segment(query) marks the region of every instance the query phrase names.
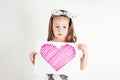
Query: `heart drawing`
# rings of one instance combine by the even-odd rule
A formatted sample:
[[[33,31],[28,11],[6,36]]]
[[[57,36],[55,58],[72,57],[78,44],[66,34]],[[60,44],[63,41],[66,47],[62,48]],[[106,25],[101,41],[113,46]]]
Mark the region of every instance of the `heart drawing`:
[[[76,55],[74,47],[70,46],[72,45],[67,44],[63,45],[59,48],[58,49],[55,45],[51,44],[43,44],[45,45],[41,46],[40,53],[41,55],[47,62],[48,63],[57,71],[59,70],[65,65],[72,60],[75,56]]]

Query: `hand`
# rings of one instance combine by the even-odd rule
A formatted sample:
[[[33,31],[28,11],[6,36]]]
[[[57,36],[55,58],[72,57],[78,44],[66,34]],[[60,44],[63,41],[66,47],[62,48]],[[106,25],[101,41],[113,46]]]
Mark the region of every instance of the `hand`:
[[[82,44],[78,44],[78,49],[81,50],[83,51],[81,52],[86,52],[87,50],[87,46],[85,44],[81,43]]]
[[[81,50],[82,50],[83,54],[83,55],[80,60],[81,60],[80,63],[81,61],[80,65],[80,69],[82,70],[85,69],[85,68],[87,64],[88,55],[87,52],[87,46],[84,44],[78,44],[78,49]]]
[[[34,51],[32,51],[29,56],[31,57],[29,57],[32,63],[34,64],[35,60],[35,55],[38,53]]]

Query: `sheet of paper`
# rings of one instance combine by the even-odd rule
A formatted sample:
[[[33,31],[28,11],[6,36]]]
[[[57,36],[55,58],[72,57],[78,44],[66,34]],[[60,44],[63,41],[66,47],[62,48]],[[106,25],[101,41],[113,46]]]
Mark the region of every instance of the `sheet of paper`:
[[[34,73],[42,73],[42,74],[46,74],[46,73],[54,73],[54,74],[67,74],[70,75],[71,73],[75,73],[80,71],[80,58],[82,56],[82,52],[80,50],[77,49],[77,43],[65,43],[65,42],[38,42],[36,43],[36,51],[37,51],[37,54],[35,58]],[[59,60],[59,59],[56,58],[59,57],[61,59],[61,58],[64,59],[63,57],[65,56],[65,57],[70,54],[67,54],[67,53],[70,53],[70,50],[71,50],[71,46],[73,50],[75,50],[75,52],[72,53],[72,56],[73,54],[76,54],[74,55],[74,58],[69,61],[69,62],[62,66],[62,68],[60,68],[59,70],[55,70],[55,68],[53,66],[51,66],[51,64],[45,60],[45,58],[48,59],[48,57],[50,57],[52,55],[51,53],[53,53],[53,54],[57,54],[57,53],[63,52],[61,53],[62,54],[62,58],[61,55],[59,55],[55,57],[55,56],[52,56],[52,57],[54,57],[55,59],[53,59],[53,60],[56,60],[56,59]],[[57,62],[53,61],[55,65],[58,65],[58,64],[55,64]],[[49,49],[50,45],[52,45],[52,48]],[[46,51],[46,53],[41,51]],[[67,47],[67,49],[63,49],[63,48],[66,48]],[[51,53],[47,53],[47,52],[50,52],[51,51]],[[55,51],[59,51],[57,53]],[[59,50],[62,49],[62,51]],[[67,55],[64,55],[66,53]],[[51,59],[52,62],[52,59],[51,58],[49,60]],[[45,48],[43,48],[44,46]],[[53,51],[51,49],[53,49]],[[46,51],[47,49],[48,51]],[[67,50],[67,52],[65,52]],[[48,55],[47,57],[46,55]],[[61,65],[60,63],[59,65]],[[51,55],[48,54],[51,54]],[[70,58],[70,57],[67,57]],[[65,47],[65,46],[67,46]],[[65,60],[66,61],[66,59]],[[51,62],[51,63],[53,63]],[[53,48],[54,47],[54,48]],[[42,48],[42,49],[41,48]],[[54,49],[55,49],[55,50]],[[54,52],[53,51],[54,51]],[[41,52],[42,52],[42,53]],[[55,52],[55,53],[54,53]],[[44,55],[43,54],[44,54]],[[42,55],[43,55],[43,56]],[[70,55],[71,56],[71,55]],[[60,57],[59,57],[60,56]]]

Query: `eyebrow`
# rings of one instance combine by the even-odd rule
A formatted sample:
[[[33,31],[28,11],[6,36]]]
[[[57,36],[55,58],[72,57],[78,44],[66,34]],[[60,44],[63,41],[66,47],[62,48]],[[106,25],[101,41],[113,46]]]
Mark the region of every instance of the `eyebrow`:
[[[64,24],[61,26],[66,26],[66,27],[70,25]],[[53,24],[54,26],[58,26],[60,24]]]

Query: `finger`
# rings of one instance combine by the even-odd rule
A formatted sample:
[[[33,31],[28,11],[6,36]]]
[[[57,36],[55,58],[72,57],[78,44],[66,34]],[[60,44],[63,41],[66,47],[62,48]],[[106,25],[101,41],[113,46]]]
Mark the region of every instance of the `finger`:
[[[30,57],[29,57],[32,62],[33,60],[33,56],[31,54]]]
[[[81,44],[78,44],[78,48],[81,49]]]

